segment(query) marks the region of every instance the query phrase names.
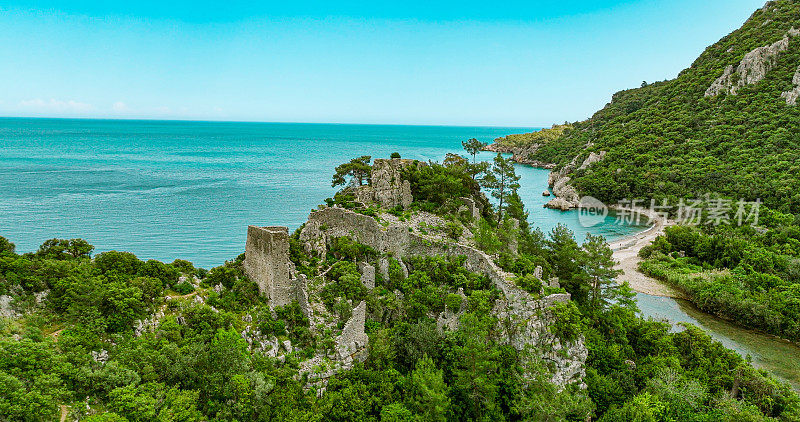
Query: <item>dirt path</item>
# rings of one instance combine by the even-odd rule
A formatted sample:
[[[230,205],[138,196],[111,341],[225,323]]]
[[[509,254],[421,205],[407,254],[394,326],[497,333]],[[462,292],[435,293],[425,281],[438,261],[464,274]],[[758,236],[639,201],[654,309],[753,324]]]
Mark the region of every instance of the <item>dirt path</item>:
[[[649,217],[655,224],[643,232],[609,243],[610,248],[614,251],[613,257],[618,262],[617,269],[622,270],[623,274],[619,276],[618,280],[629,282],[632,289],[638,292],[656,296],[679,298],[686,298],[683,293],[659,281],[649,277],[638,271],[638,266],[641,259],[638,254],[641,249],[653,242],[656,238],[664,233],[664,228],[675,223],[670,220],[665,220],[657,215],[652,215],[647,209],[640,212]]]

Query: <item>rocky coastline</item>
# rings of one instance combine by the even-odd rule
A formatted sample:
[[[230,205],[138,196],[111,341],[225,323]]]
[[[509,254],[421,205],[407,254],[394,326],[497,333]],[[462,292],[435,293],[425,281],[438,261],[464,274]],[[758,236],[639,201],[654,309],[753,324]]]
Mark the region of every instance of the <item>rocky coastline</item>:
[[[539,161],[531,158],[542,145],[537,143],[522,147],[511,147],[497,141],[485,147],[484,151],[513,154],[511,159],[516,163],[551,170],[548,179],[548,186],[551,190],[543,192],[543,196],[555,196],[543,207],[565,211],[580,207],[581,197],[575,188],[570,184],[571,180],[570,174],[578,170],[584,170],[594,164],[603,160],[606,155],[606,151],[590,152],[583,161],[580,160],[583,154],[576,156],[567,164],[559,169],[556,164]],[[591,144],[585,148],[591,148]]]

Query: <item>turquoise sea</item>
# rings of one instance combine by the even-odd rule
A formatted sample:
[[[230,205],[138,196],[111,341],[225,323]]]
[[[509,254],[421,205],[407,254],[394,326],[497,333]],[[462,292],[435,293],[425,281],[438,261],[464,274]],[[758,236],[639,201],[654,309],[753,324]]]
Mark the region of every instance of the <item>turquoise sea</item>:
[[[387,157],[396,150],[405,158],[441,161],[448,152],[461,152],[461,141],[473,137],[488,142],[500,136],[534,130],[528,128],[205,122],[44,119],[0,119],[0,234],[14,241],[20,252],[33,251],[47,238],[83,238],[96,246],[96,251],[116,250],[131,251],[141,258],[169,261],[182,257],[206,268],[219,265],[243,252],[247,225],[284,225],[294,230],[305,221],[310,211],[335,192],[329,185],[334,166],[356,156]],[[560,221],[570,226],[581,239],[586,231],[578,224],[577,213],[563,213],[542,208],[548,171],[519,165],[522,181],[521,195],[529,209],[531,222],[547,231]],[[592,230],[613,238],[637,229],[618,225],[611,219]],[[490,159],[492,154],[482,153],[481,158]]]
[[[329,185],[333,167],[355,156],[387,157],[396,150],[405,157],[426,160],[442,160],[446,153],[461,151],[461,141],[474,137],[486,142],[505,134],[529,131],[534,128],[398,126],[311,124],[186,122],[41,119],[0,119],[0,234],[15,242],[20,252],[33,251],[47,238],[86,238],[99,252],[113,249],[133,252],[143,259],[153,258],[169,262],[178,257],[210,269],[243,252],[247,225],[285,225],[294,230],[305,221],[311,209],[335,192]],[[734,326],[701,312],[685,302],[639,294],[636,298],[644,316],[697,324],[726,345],[800,388],[800,374],[796,364],[800,351],[796,346]],[[559,223],[567,224],[582,240],[587,230],[579,224],[577,212],[562,212],[542,208],[548,171],[524,166],[516,166],[521,178],[521,193],[533,224],[547,231]],[[589,230],[610,240],[642,229],[616,224],[616,218],[610,217]],[[481,159],[491,159],[493,154],[481,153]]]

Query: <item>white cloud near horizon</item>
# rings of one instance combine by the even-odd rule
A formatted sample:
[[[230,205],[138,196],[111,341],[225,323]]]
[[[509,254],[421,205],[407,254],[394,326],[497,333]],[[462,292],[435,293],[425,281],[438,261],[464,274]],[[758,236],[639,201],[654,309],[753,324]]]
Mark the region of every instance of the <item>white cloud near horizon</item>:
[[[61,100],[53,98],[46,100],[39,98],[35,99],[25,100],[19,102],[19,107],[31,111],[39,113],[86,113],[95,110],[95,108],[92,104],[71,100]]]
[[[127,104],[121,101],[116,101],[112,106],[112,110],[115,112],[128,112],[129,110]]]

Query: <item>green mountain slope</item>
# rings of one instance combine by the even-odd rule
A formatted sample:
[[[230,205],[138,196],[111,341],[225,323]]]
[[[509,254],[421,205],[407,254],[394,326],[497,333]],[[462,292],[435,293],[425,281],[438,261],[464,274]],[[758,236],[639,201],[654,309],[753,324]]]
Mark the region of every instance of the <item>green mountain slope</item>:
[[[760,198],[771,208],[795,213],[800,211],[800,108],[787,102],[800,88],[800,35],[800,0],[777,0],[769,3],[755,12],[743,26],[706,49],[696,61],[675,79],[615,93],[610,103],[588,120],[576,123],[558,139],[539,148],[528,157],[532,160],[554,163],[563,166],[577,156],[582,160],[591,152],[608,151],[607,157],[601,162],[572,173],[572,184],[581,192],[612,203],[625,198],[694,198],[706,193],[717,193],[734,198],[753,200]]]

